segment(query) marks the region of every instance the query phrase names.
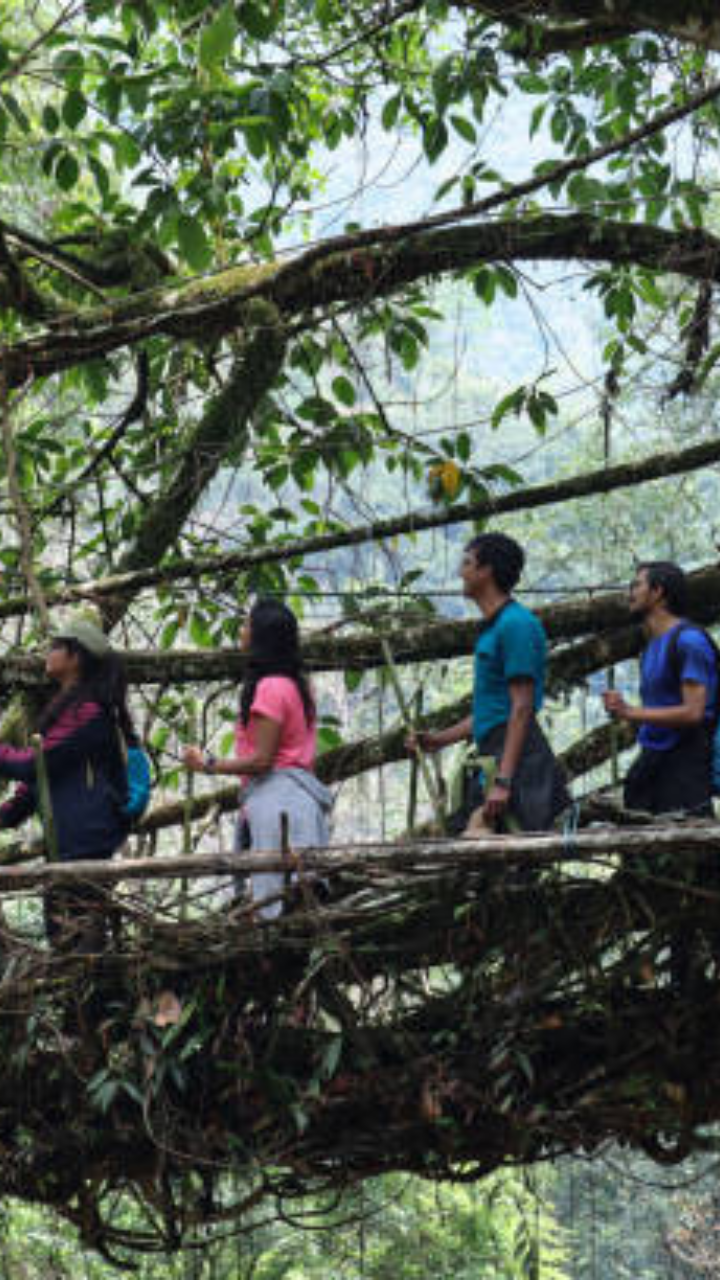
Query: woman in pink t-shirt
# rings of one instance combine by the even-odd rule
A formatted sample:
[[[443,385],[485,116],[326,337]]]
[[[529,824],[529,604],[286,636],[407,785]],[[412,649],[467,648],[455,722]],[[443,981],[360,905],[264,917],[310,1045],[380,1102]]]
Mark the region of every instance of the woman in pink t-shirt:
[[[249,655],[240,701],[235,758],[221,760],[193,745],[184,749],[184,763],[189,770],[221,775],[238,775],[242,781],[236,848],[276,853],[282,846],[282,815],[286,815],[291,848],[328,844],[328,818],[332,796],[314,774],[316,747],[316,707],[302,664],[297,621],[289,607],[270,598],[256,602],[241,633],[241,648]],[[278,872],[251,876],[252,895],[255,901],[268,900],[259,913],[266,919],[281,913],[284,876]]]

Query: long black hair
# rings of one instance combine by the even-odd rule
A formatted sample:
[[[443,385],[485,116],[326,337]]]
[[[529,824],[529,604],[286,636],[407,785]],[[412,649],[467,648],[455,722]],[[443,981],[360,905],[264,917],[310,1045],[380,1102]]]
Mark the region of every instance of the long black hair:
[[[307,725],[312,725],[316,716],[316,705],[304,670],[300,652],[298,623],[294,614],[285,604],[271,598],[257,600],[249,614],[250,636],[249,659],[240,699],[240,718],[243,725],[247,726],[257,686],[260,680],[267,676],[285,676],[293,680],[301,697]]]
[[[99,656],[93,654],[74,638],[58,638],[52,642],[79,656],[79,680],[67,689],[59,691],[50,701],[40,716],[39,727],[41,732],[47,731],[68,707],[85,702],[97,702],[116,721],[128,745],[134,745],[137,741],[137,736],[127,704],[127,682],[124,666],[118,654],[112,652]]]

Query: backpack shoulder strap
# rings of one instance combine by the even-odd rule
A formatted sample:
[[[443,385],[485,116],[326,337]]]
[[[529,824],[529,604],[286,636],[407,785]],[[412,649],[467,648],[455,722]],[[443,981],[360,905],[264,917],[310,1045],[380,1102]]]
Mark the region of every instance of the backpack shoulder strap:
[[[680,637],[684,631],[694,631],[705,637],[714,654],[718,679],[718,686],[720,690],[720,649],[711,635],[701,626],[692,622],[683,620],[675,628],[670,638],[667,651],[667,661],[674,678],[680,687],[681,681],[681,675],[680,658],[678,650]],[[718,706],[718,717],[720,720],[720,700]]]
[[[679,659],[678,648],[681,635],[685,632],[689,631],[698,633],[703,636],[710,646],[720,668],[720,649],[714,639],[706,629],[699,624],[685,620],[681,620],[672,633],[668,647],[668,659],[679,667]]]
[[[672,631],[668,644],[666,654],[666,661],[673,677],[679,686],[681,680],[680,656],[678,650],[681,634],[689,627],[693,626],[683,620]],[[696,628],[698,631],[702,628]]]

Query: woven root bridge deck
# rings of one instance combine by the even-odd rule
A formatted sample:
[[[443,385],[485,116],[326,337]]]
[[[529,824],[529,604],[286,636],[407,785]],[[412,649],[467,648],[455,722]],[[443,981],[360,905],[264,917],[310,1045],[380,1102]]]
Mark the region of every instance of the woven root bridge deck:
[[[129,1251],[172,1249],[210,1229],[242,1228],[260,1205],[402,1168],[431,1177],[476,1178],[506,1162],[527,1163],[569,1151],[591,1152],[611,1140],[640,1148],[662,1161],[676,1161],[711,1142],[706,1127],[720,1116],[720,835],[713,825],[582,831],[570,842],[555,835],[475,842],[431,841],[304,851],[289,913],[269,924],[218,892],[216,876],[273,866],[270,858],[210,856],[0,869],[5,918],[0,1006],[0,1192],[52,1205],[76,1224],[86,1242],[116,1257]],[[109,922],[107,949],[94,955],[48,948],[14,902],[72,882],[96,887],[94,909]],[[130,1189],[147,1210],[146,1229],[128,1231],[117,1194]],[[312,889],[317,876],[327,885],[327,901]]]

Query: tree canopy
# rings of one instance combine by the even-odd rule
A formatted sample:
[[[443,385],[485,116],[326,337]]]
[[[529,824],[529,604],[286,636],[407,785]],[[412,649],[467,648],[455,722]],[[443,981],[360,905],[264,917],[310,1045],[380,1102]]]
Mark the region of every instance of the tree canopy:
[[[629,6],[444,3],[360,6],[330,3],[192,3],[55,5],[24,11],[0,30],[0,156],[8,195],[2,220],[2,368],[6,396],[20,395],[12,429],[32,547],[44,587],[146,570],[174,558],[211,560],[233,538],[254,555],[255,574],[240,573],[241,595],[279,543],[300,539],[291,581],[300,569],[304,538],[326,536],[347,520],[347,510],[324,509],[317,492],[352,485],[373,457],[389,471],[438,481],[440,504],[468,498],[462,517],[483,516],[512,476],[481,465],[482,435],[450,427],[440,446],[412,442],[394,424],[378,353],[407,385],[432,341],[444,303],[438,280],[474,295],[487,309],[520,293],[536,306],[548,281],[535,264],[550,263],[582,273],[583,289],[601,300],[605,321],[598,361],[598,420],[653,355],[658,397],[705,386],[719,355],[712,337],[712,298],[720,244],[711,227],[720,86],[713,81],[718,22],[712,4]],[[560,410],[541,366],[490,408],[490,425],[499,431],[515,415],[545,431]],[[390,183],[389,199],[371,171],[360,178],[367,224],[357,221],[358,196],[344,177],[358,148],[367,159],[400,151],[408,175],[419,164],[426,176],[420,198],[410,179]],[[253,499],[239,512],[212,504],[213,481],[227,471],[255,476]],[[520,176],[495,121],[510,106],[515,130],[528,135],[526,170]],[[107,611],[112,622],[124,615],[143,579],[133,579]],[[6,587],[23,586],[18,550],[5,546]],[[370,524],[358,538],[384,535]]]

